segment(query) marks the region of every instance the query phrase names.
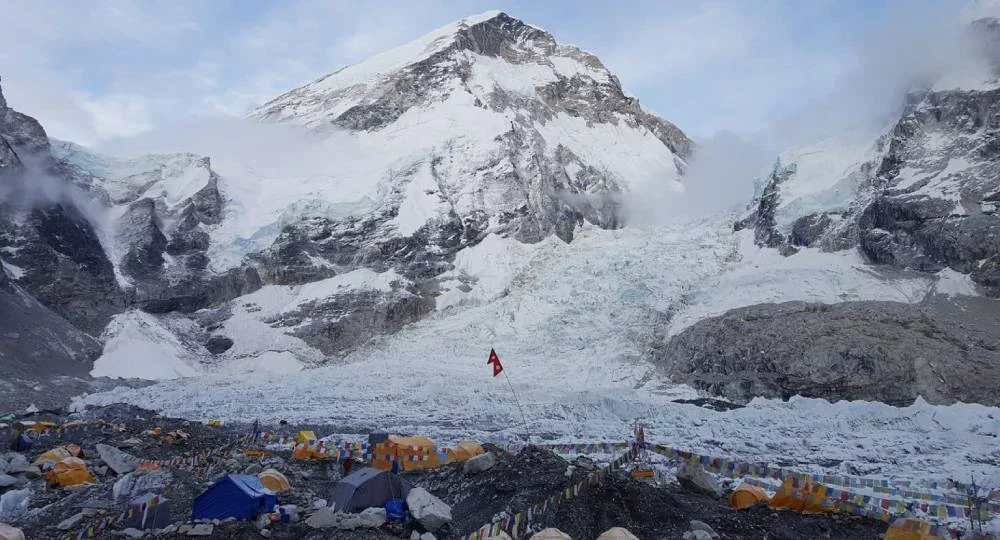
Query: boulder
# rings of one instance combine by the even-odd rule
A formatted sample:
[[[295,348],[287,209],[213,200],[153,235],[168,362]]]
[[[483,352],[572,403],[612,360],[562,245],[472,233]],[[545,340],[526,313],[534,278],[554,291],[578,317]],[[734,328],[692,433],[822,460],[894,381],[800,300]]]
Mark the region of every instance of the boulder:
[[[22,476],[29,479],[39,478],[41,475],[41,469],[37,466],[26,464],[10,464],[8,468],[8,474],[16,476]]]
[[[702,531],[709,534],[711,538],[716,540],[720,538],[720,536],[712,527],[705,523],[701,521],[697,520],[690,520],[690,529],[693,531]]]
[[[492,452],[488,452],[473,457],[466,461],[463,467],[464,474],[474,474],[488,470],[495,466],[497,462],[496,456]]]
[[[252,475],[256,475],[262,471],[263,469],[261,465],[257,463],[253,463],[244,469],[243,474]]]
[[[135,539],[145,537],[146,532],[142,530],[134,528],[125,528],[121,534],[126,537]]]
[[[29,506],[31,493],[30,489],[22,489],[20,490],[11,490],[0,495],[0,521],[12,521],[27,512]]]
[[[97,444],[95,447],[102,460],[113,470],[118,474],[121,475],[134,471],[142,461],[138,458],[116,448],[105,444]]]
[[[322,508],[313,513],[305,522],[307,526],[317,529],[333,528],[340,522],[336,512],[331,508],[325,507],[327,508]]]
[[[10,487],[19,486],[25,483],[27,481],[23,478],[18,478],[4,473],[0,473],[0,488],[6,488]]]
[[[173,479],[173,475],[167,470],[160,469],[149,471],[134,471],[126,474],[117,480],[113,486],[113,495],[116,500],[125,499],[130,499],[148,493],[159,493],[172,483]]]
[[[721,498],[724,494],[724,490],[716,480],[698,467],[690,467],[684,464],[678,470],[676,475],[680,485],[686,489],[707,494],[716,498]]]
[[[412,516],[428,531],[436,531],[446,524],[452,521],[451,508],[445,503],[421,487],[416,487],[410,491],[406,498],[406,502]]]
[[[430,533],[423,533],[420,537],[419,536],[420,540],[437,540],[436,536]]]
[[[82,512],[69,517],[58,523],[57,528],[60,530],[64,531],[72,529],[78,525],[85,517]]]
[[[681,540],[712,540],[712,536],[708,533],[704,531],[700,530],[692,530],[684,533]]]
[[[187,532],[187,536],[211,536],[213,533],[214,525],[210,523],[197,523]]]
[[[382,526],[387,520],[385,508],[369,508],[358,514],[337,512],[330,508],[322,508],[317,511],[305,521],[306,525],[318,529],[336,528],[343,530],[351,530],[359,528],[376,528]]]

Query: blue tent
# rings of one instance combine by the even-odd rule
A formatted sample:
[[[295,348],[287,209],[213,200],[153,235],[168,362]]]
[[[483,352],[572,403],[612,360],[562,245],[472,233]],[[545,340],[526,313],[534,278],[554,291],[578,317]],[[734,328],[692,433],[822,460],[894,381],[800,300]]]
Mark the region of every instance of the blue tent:
[[[248,475],[227,475],[219,480],[195,499],[192,512],[192,520],[205,519],[225,519],[231,517],[243,520],[249,520],[257,515],[271,511],[276,503],[276,498],[273,492],[264,487],[256,476]]]

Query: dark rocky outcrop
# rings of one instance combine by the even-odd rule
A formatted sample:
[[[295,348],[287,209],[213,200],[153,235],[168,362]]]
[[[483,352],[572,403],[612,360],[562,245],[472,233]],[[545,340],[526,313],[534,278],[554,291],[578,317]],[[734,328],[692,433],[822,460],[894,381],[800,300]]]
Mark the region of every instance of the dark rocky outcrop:
[[[997,406],[1000,402],[996,389],[1000,382],[1000,301],[982,298],[946,299],[938,296],[919,305],[884,302],[852,302],[829,305],[801,303],[765,304],[732,310],[721,316],[703,320],[679,333],[651,358],[674,380],[743,403],[756,396],[786,398],[796,395],[832,399],[860,399],[907,405],[920,395],[932,403],[974,402]]]

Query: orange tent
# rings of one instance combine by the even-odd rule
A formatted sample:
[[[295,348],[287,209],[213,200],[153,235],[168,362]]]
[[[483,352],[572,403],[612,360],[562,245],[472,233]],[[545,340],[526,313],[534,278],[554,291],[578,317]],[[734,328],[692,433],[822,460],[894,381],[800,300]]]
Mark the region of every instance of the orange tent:
[[[41,454],[33,463],[33,465],[40,466],[47,464],[54,464],[59,462],[66,458],[79,456],[80,448],[77,444],[68,444],[64,446],[59,446]]]
[[[258,478],[265,487],[275,493],[287,491],[291,489],[290,483],[286,476],[280,472],[274,469],[267,469],[258,474]]]
[[[374,468],[385,470],[391,470],[393,461],[398,459],[400,470],[412,470],[433,468],[439,465],[437,446],[431,439],[421,436],[404,437],[398,436],[390,436],[387,440],[377,446],[372,464]]]
[[[729,503],[731,507],[738,510],[745,509],[758,504],[768,503],[768,495],[762,488],[745,484],[741,484],[729,495]]]
[[[826,497],[826,486],[804,481],[800,487],[794,487],[792,478],[786,478],[768,504],[769,508],[773,510],[790,510],[805,513],[820,513],[834,511],[821,503]]]
[[[86,483],[96,483],[96,481],[87,468],[85,463],[81,459],[74,457],[67,457],[53,466],[52,470],[45,474],[45,478],[51,485],[61,487],[71,487]]]
[[[464,462],[473,457],[485,453],[482,447],[479,443],[472,441],[460,441],[455,447],[447,450],[448,462]]]
[[[895,520],[883,536],[883,540],[944,540],[944,537],[937,535],[932,532],[933,526],[928,522],[913,518],[904,518]]]

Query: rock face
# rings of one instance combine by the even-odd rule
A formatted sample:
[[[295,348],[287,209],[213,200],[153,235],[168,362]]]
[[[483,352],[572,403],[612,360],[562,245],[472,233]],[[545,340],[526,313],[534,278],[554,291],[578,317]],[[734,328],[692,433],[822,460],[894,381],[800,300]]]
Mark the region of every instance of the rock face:
[[[786,398],[796,395],[831,399],[874,400],[903,405],[920,396],[933,403],[976,402],[991,405],[1000,404],[995,388],[1000,382],[1000,340],[995,329],[1000,327],[1000,311],[995,300],[980,298],[948,300],[940,297],[917,306],[887,302],[852,302],[830,305],[800,303],[768,304],[732,310],[724,315],[699,322],[676,336],[656,357],[656,361],[675,380],[743,403],[757,396]]]
[[[983,84],[953,83],[947,72],[935,86],[908,94],[903,114],[889,131],[856,146],[867,149],[851,153],[841,141],[801,149],[776,164],[746,217],[736,223],[736,229],[753,228],[757,245],[782,248],[788,253],[794,252],[793,246],[816,246],[830,251],[857,247],[869,262],[930,273],[947,268],[969,275],[989,296],[1000,297],[1000,182],[1000,147],[995,139],[1000,125],[1000,87],[995,82],[1000,70],[1000,27],[994,18],[975,22],[970,31],[981,45],[980,53],[991,65],[978,74]],[[846,161],[842,172],[835,163],[832,175],[811,162],[826,151],[825,159]]]

